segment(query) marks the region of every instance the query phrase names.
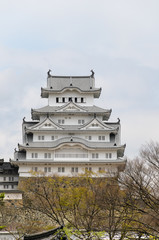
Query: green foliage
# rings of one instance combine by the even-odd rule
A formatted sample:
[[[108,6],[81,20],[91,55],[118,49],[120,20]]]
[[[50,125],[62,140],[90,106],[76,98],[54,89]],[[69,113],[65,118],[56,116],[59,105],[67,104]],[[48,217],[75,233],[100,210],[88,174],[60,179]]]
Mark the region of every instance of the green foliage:
[[[4,205],[4,200],[3,202],[5,195],[6,194],[2,193],[0,195],[0,207],[1,209]],[[4,229],[5,228],[7,227],[5,226],[0,226],[0,231]]]
[[[142,236],[149,236],[150,239],[157,239],[159,235],[159,166],[159,150],[157,144],[152,147],[149,145],[147,150],[142,149],[142,157],[144,156],[147,162],[137,160],[133,162],[128,163],[125,172],[119,175],[119,179],[107,179],[99,177],[92,172],[86,172],[86,174],[71,178],[54,176],[52,177],[35,177],[27,179],[22,185],[22,189],[24,192],[24,207],[29,210],[38,212],[45,218],[50,220],[54,226],[65,225],[64,231],[70,238],[72,234],[79,237],[79,239],[101,239],[104,234],[108,235],[109,239],[113,240],[118,233],[120,240],[130,238],[134,235],[141,239]]]
[[[6,228],[6,226],[0,226],[0,231]]]
[[[5,195],[5,193],[1,193],[0,196],[0,203],[2,203],[4,199]]]

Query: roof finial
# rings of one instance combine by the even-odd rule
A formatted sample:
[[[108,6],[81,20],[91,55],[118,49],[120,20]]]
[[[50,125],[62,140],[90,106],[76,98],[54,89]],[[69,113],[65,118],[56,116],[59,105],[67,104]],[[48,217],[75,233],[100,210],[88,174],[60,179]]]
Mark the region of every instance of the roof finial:
[[[94,75],[95,73],[92,69],[91,72],[91,74],[92,72],[91,77],[94,78]]]
[[[48,78],[51,77],[52,77],[50,73],[52,71],[49,69],[50,70],[46,73],[48,74]]]

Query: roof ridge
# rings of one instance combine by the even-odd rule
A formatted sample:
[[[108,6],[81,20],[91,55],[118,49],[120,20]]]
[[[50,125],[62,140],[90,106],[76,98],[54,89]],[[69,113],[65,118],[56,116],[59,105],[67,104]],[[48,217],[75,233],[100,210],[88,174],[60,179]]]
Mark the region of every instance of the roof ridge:
[[[89,75],[85,76],[60,76],[56,75],[52,75],[48,78],[92,78],[92,76],[91,75],[87,76]],[[94,77],[93,76],[93,78],[94,78]]]

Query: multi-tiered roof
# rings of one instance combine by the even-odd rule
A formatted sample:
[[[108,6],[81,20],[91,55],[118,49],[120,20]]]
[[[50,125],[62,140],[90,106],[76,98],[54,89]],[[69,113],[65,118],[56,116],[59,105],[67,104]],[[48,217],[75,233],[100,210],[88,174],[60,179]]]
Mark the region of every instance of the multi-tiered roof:
[[[15,152],[15,158],[16,162],[19,166],[19,172],[20,176],[31,176],[31,171],[37,171],[44,172],[47,174],[61,174],[69,176],[76,173],[82,173],[85,169],[97,172],[106,172],[110,171],[114,173],[124,168],[125,164],[125,159],[123,159],[125,146],[120,144],[120,121],[114,122],[108,122],[111,113],[111,109],[104,109],[94,105],[94,98],[99,98],[101,92],[101,88],[96,88],[94,74],[93,70],[91,76],[51,76],[49,70],[47,81],[47,88],[41,88],[41,98],[48,98],[48,105],[38,109],[32,109],[31,111],[32,121],[26,122],[28,121],[23,120],[23,144],[18,145],[19,150]]]

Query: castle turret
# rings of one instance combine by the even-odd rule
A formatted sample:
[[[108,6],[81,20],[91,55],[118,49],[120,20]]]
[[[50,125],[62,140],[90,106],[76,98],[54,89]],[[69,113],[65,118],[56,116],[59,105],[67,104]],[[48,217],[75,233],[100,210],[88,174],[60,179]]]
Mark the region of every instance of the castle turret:
[[[124,169],[126,160],[125,161],[124,155],[125,145],[121,145],[120,137],[120,121],[114,122],[110,122],[108,121],[111,114],[111,109],[104,109],[94,105],[94,98],[100,98],[101,88],[95,88],[95,80],[93,70],[91,76],[52,76],[49,70],[47,81],[47,88],[41,88],[41,98],[48,98],[48,105],[38,109],[32,109],[31,112],[32,121],[27,121],[23,118],[23,143],[18,145],[18,151],[15,152],[15,157],[14,161],[19,167],[19,177],[28,177],[32,176],[32,171],[41,173],[43,172],[47,175],[57,174],[67,176],[72,176],[83,173],[87,170],[101,174],[114,174]]]

